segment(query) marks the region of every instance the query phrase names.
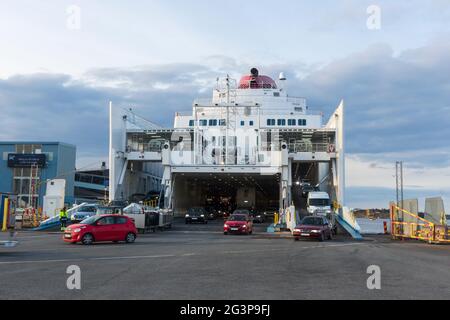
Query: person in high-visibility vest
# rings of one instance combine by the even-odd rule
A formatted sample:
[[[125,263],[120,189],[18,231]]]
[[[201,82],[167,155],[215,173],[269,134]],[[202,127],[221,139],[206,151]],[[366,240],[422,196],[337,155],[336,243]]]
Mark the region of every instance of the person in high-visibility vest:
[[[59,215],[61,227],[61,231],[65,231],[67,223],[68,217],[67,211],[65,206],[60,211]]]

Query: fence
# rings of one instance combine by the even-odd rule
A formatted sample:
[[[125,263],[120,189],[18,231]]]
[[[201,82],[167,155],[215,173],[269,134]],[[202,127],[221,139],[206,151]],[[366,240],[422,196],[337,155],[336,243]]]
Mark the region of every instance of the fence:
[[[410,212],[395,205],[391,205],[390,211],[391,219],[391,231],[393,239],[402,239],[406,238],[426,241],[429,243],[450,243],[450,231],[448,225],[439,225],[420,217],[416,214]]]

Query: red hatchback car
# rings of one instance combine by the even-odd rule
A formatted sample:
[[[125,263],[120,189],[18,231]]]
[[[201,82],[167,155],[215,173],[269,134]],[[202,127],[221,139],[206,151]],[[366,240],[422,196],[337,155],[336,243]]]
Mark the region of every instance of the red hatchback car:
[[[69,226],[65,231],[64,236],[64,242],[75,243],[81,242],[86,245],[89,245],[95,242],[105,242],[110,241],[115,242],[124,241],[127,243],[132,243],[135,241],[137,234],[137,230],[133,221],[128,217],[120,215],[97,215],[84,220],[80,223]]]
[[[294,239],[297,241],[301,238],[310,238],[317,239],[320,241],[324,241],[325,239],[332,240],[332,231],[330,225],[328,221],[325,217],[315,216],[308,216],[303,219],[299,225],[297,225],[293,232]]]
[[[230,233],[243,234],[248,234],[246,235],[252,234],[253,230],[253,225],[252,221],[249,216],[250,215],[240,214],[232,214],[224,224],[224,234],[226,235]]]

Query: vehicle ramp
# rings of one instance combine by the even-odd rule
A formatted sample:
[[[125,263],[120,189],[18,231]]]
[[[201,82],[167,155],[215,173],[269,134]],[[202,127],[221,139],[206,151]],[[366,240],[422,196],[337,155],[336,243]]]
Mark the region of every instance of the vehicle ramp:
[[[32,229],[32,231],[46,231],[50,230],[59,229],[61,225],[60,222],[59,215],[55,216],[45,220],[40,223],[39,227]],[[69,218],[69,225],[70,223],[70,219],[73,213],[75,213],[78,208],[87,204],[89,203],[83,203],[81,204],[73,207],[67,210],[68,220]]]
[[[335,215],[335,220],[350,236],[356,240],[363,240],[363,238],[360,232],[360,227],[356,221],[356,220],[351,212],[347,207],[342,207],[344,208],[339,208],[339,209]]]

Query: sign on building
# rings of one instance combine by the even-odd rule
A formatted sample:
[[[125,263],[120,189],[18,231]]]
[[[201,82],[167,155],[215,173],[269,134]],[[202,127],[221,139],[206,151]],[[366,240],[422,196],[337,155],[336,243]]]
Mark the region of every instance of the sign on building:
[[[14,168],[33,167],[31,166],[45,167],[46,163],[46,155],[44,154],[8,154],[8,167]]]

